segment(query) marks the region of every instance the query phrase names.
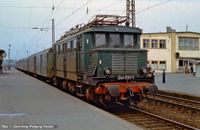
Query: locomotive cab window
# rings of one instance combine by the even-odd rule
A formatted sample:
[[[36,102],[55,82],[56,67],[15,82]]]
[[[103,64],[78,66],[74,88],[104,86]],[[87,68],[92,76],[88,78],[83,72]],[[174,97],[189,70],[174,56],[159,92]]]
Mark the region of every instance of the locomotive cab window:
[[[122,44],[120,39],[120,35],[118,34],[110,34],[109,37],[109,43],[110,47],[114,48],[118,48],[122,47]]]
[[[95,39],[96,47],[105,47],[106,45],[106,38],[105,34],[101,33],[97,33],[99,34],[95,34]]]
[[[124,46],[125,48],[132,47],[133,47],[134,39],[133,40],[133,35],[129,34],[125,34],[124,37]]]

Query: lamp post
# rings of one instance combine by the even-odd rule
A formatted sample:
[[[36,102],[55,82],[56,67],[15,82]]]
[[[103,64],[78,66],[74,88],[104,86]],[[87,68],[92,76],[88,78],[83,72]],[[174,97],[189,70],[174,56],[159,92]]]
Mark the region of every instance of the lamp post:
[[[10,51],[11,45],[9,43],[8,56],[8,70],[11,70],[10,59]]]

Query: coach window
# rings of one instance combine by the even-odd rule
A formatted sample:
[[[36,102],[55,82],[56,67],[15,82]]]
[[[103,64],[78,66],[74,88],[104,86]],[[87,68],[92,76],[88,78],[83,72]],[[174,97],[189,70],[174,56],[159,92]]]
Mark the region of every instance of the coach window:
[[[134,43],[133,36],[134,35],[129,34],[125,34],[124,37],[124,47],[128,48],[129,47],[133,47],[133,41]]]
[[[96,35],[95,33],[95,39],[96,47],[105,47],[106,45],[106,38],[105,34],[101,33],[97,33]]]
[[[109,39],[109,41],[110,47],[114,48],[118,48],[122,46],[120,38],[120,35],[118,34],[110,34]]]

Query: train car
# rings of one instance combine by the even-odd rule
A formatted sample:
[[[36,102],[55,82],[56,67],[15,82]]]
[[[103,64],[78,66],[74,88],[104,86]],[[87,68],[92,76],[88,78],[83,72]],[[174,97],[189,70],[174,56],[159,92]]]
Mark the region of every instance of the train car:
[[[22,70],[27,73],[28,71],[28,67],[29,69],[28,64],[28,58],[23,58],[22,61]]]
[[[54,59],[54,54],[52,48],[48,48],[48,49],[42,51],[35,54],[34,56],[34,60],[33,64],[34,62],[35,73],[34,73],[36,77],[40,77],[39,78],[47,80],[48,82],[52,80],[53,73]]]
[[[53,78],[54,85],[57,85],[70,92],[84,97],[89,100],[100,102],[103,104],[110,103],[112,100],[111,99],[122,101],[130,101],[134,95],[133,93],[148,92],[155,92],[158,88],[153,84],[154,80],[153,73],[149,73],[149,71],[144,69],[147,67],[147,50],[143,49],[140,49],[139,39],[142,32],[139,28],[124,26],[119,25],[126,21],[126,17],[115,16],[109,15],[97,15],[93,21],[86,25],[82,27],[78,26],[65,33],[54,45],[53,47],[55,54],[55,74]],[[137,90],[134,88],[139,88]]]
[[[27,69],[28,67],[28,73],[32,75],[34,75],[36,73],[35,68],[35,55],[32,55],[27,58],[28,65]]]
[[[54,60],[54,54],[52,48],[49,48],[47,49],[32,55],[28,57],[17,61],[16,65],[17,69],[18,69],[35,77],[37,77],[41,79],[44,79],[51,82],[53,75],[54,70],[53,72]]]

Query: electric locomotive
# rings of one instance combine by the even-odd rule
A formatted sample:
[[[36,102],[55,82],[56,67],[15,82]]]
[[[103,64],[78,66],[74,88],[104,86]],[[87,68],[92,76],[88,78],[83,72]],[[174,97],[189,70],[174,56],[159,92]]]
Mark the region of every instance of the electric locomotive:
[[[64,34],[53,46],[54,56],[54,64],[52,69],[53,73],[52,81],[54,85],[60,86],[64,90],[69,91],[69,92],[85,98],[92,101],[98,102],[105,104],[117,101],[123,102],[136,103],[136,99],[132,98],[137,93],[145,93],[156,92],[157,88],[154,84],[154,78],[153,73],[146,69],[147,65],[147,50],[143,49],[140,49],[140,36],[142,32],[140,28],[130,27],[123,25],[121,25],[127,21],[126,17],[110,15],[97,15],[93,20],[86,25],[82,26],[77,26]]]

